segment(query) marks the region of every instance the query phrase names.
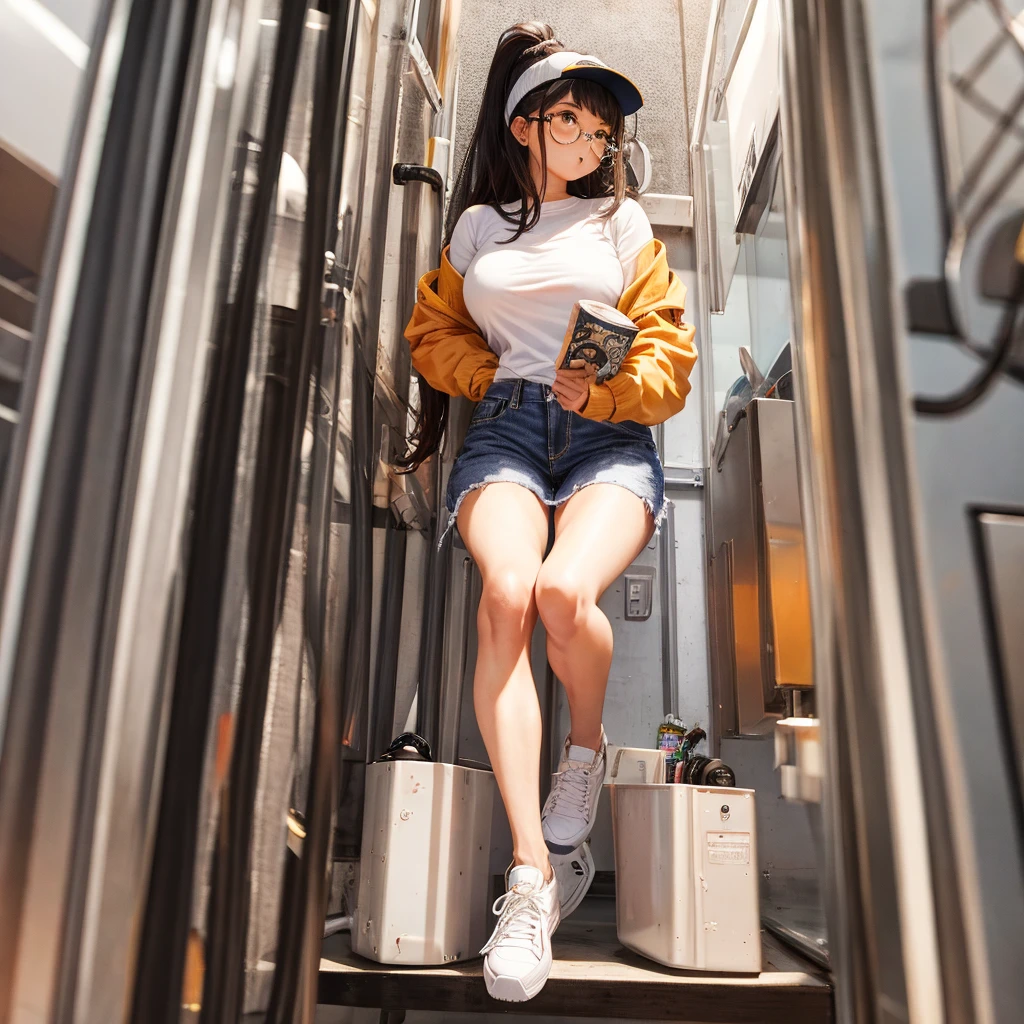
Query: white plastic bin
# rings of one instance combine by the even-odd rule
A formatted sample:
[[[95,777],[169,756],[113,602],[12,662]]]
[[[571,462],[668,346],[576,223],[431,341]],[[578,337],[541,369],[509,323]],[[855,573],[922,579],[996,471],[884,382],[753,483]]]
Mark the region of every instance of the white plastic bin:
[[[489,872],[491,821],[497,789],[492,772],[423,761],[376,762],[367,766],[359,888],[352,932],[353,949],[360,955],[384,964],[439,965],[477,957],[491,929]]]
[[[761,972],[761,952],[756,840],[755,795],[753,790],[672,784],[611,786],[615,853],[617,934],[622,945],[663,965],[694,970],[738,972]]]

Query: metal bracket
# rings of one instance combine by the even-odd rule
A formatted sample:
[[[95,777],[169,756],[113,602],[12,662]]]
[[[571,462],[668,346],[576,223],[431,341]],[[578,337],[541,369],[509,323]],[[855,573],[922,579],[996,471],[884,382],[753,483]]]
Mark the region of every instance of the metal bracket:
[[[639,201],[652,225],[663,227],[676,227],[692,229],[694,224],[693,197],[686,195],[647,193],[641,195]]]
[[[704,487],[705,471],[703,467],[686,467],[664,466],[664,477],[666,487],[688,488],[700,488]]]
[[[418,39],[410,34],[407,44],[409,57],[428,101],[435,114],[440,113],[443,106],[443,101],[433,72]]]
[[[381,437],[377,471],[374,484],[374,495],[376,507],[382,507],[381,502],[386,501],[398,525],[405,529],[424,531],[429,527],[431,516],[419,484],[414,475],[397,472],[393,465],[396,451],[393,429],[386,423],[381,425]]]
[[[321,300],[321,325],[331,324],[337,322],[340,306],[342,285],[337,281],[337,258],[334,252],[326,251],[324,259],[323,282]]]

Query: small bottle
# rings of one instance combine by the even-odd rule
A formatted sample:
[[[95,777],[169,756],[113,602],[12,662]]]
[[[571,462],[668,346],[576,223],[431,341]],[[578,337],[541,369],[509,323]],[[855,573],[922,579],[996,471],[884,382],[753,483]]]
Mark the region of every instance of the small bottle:
[[[657,740],[657,748],[665,753],[666,765],[665,777],[667,781],[673,780],[676,766],[680,760],[679,752],[686,733],[686,727],[683,722],[671,715],[667,715],[658,729]]]

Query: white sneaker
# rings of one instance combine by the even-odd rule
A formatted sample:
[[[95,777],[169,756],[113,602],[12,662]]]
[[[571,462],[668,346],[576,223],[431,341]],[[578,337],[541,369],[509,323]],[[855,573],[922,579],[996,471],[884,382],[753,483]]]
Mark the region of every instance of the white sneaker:
[[[545,883],[541,870],[530,866],[520,865],[512,868],[508,877],[508,891],[494,902],[493,910],[499,919],[492,935],[481,951],[485,955],[483,971],[487,991],[492,998],[505,1001],[520,1002],[533,998],[544,986],[550,972],[552,961],[551,937],[560,921],[557,877]]]
[[[560,916],[563,921],[577,909],[593,883],[596,873],[596,867],[588,840],[571,854],[551,854],[550,859],[558,885],[560,904]]]
[[[571,854],[589,837],[594,824],[597,805],[606,770],[606,737],[603,730],[599,751],[570,744],[567,736],[557,774],[552,777],[552,786],[542,812],[543,835],[549,850],[557,854]]]

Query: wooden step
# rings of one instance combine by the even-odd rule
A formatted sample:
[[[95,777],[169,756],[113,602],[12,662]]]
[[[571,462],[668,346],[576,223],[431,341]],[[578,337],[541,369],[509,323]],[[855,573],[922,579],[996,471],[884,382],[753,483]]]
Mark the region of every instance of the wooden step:
[[[324,941],[319,980],[320,1004],[379,1008],[392,1011],[413,1009],[458,1012],[499,1012],[558,1016],[655,1020],[715,1024],[830,1024],[834,1020],[831,984],[825,972],[783,946],[773,935],[762,933],[764,970],[758,975],[730,975],[683,971],[663,967],[621,947],[608,914],[585,913],[586,904],[561,926],[554,939],[554,965],[546,986],[535,999],[525,1004],[497,1003],[485,993],[481,958],[450,967],[401,968],[373,963],[353,954],[348,934],[337,934]]]

